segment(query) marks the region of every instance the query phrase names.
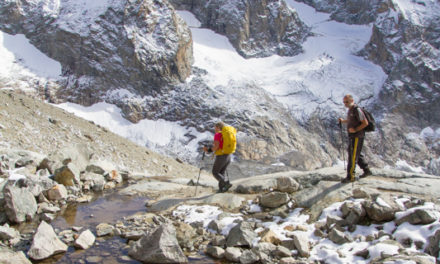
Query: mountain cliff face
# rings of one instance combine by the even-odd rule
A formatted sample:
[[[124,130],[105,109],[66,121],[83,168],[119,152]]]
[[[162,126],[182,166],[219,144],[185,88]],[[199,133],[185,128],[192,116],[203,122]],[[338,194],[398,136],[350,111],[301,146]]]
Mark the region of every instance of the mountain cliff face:
[[[66,101],[87,105],[103,100],[120,107],[125,118],[133,122],[138,122],[143,119],[162,119],[178,122],[181,126],[194,128],[199,132],[211,131],[214,120],[221,119],[239,128],[240,136],[237,173],[250,174],[275,170],[301,169],[306,170],[332,165],[342,158],[340,136],[336,120],[344,112],[335,107],[340,96],[323,89],[314,93],[330,93],[329,97],[321,99],[329,102],[332,107],[322,104],[301,115],[301,120],[275,96],[256,81],[228,80],[226,84],[212,85],[207,70],[194,65],[193,41],[190,29],[174,9],[191,11],[204,27],[224,35],[241,56],[248,58],[258,58],[272,55],[293,56],[301,53],[308,37],[315,34],[286,3],[294,1],[241,1],[151,0],[107,1],[94,4],[87,1],[62,0],[58,1],[17,1],[0,3],[0,30],[10,34],[24,34],[34,46],[62,64],[62,77],[54,84],[44,85],[36,92],[42,97],[55,102]],[[330,13],[330,19],[349,24],[371,25],[372,33],[369,42],[355,54],[380,66],[387,77],[383,86],[373,91],[375,76],[370,76],[372,83],[356,88],[362,100],[372,111],[378,120],[378,131],[370,135],[365,150],[373,165],[381,167],[404,159],[414,166],[423,166],[427,172],[440,175],[440,145],[436,130],[440,120],[436,114],[439,110],[439,40],[440,28],[438,16],[423,12],[440,13],[438,1],[420,1],[412,4],[412,10],[419,10],[418,14],[411,13],[397,1],[361,1],[302,0],[320,11]],[[292,82],[285,88],[287,96],[283,100],[294,101],[295,109],[304,108],[317,100],[307,88],[308,83]],[[324,65],[308,76],[322,82],[322,74],[334,74],[328,67],[339,67],[331,55],[323,53],[318,58]],[[280,162],[287,166],[281,168],[270,165]]]
[[[220,34],[227,36],[231,43],[241,55],[248,58],[255,57],[268,56],[274,54],[278,54],[282,56],[291,56],[296,55],[302,51],[301,44],[309,34],[309,30],[299,18],[295,11],[289,10],[284,1],[279,0],[249,1],[233,1],[211,0],[207,1],[199,0],[172,0],[170,1],[178,10],[186,10],[192,12],[201,22],[203,27],[211,29]]]
[[[88,105],[99,101],[107,91],[117,89],[126,89],[146,95],[158,92],[170,83],[183,81],[190,75],[192,60],[192,48],[191,33],[167,2],[157,1],[107,1],[106,6],[101,3],[92,4],[85,1],[66,1],[57,2],[47,1],[25,1],[3,2],[0,6],[0,29],[11,34],[24,34],[39,49],[62,64],[63,74],[66,78],[63,88],[58,96]]]

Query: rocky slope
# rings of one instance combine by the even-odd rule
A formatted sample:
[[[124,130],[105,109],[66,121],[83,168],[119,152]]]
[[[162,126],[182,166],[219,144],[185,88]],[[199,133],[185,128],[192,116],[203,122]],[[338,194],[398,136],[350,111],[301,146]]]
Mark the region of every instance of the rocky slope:
[[[89,156],[101,160],[106,160],[114,164],[117,169],[122,171],[129,170],[134,174],[143,174],[153,176],[162,176],[177,173],[190,177],[197,173],[197,169],[179,162],[174,159],[161,156],[141,146],[135,144],[105,129],[58,108],[15,91],[0,90],[1,103],[0,110],[0,147],[4,151],[21,149],[41,154],[48,157],[60,150],[72,148],[78,148]],[[2,162],[3,170],[8,166],[8,162]]]

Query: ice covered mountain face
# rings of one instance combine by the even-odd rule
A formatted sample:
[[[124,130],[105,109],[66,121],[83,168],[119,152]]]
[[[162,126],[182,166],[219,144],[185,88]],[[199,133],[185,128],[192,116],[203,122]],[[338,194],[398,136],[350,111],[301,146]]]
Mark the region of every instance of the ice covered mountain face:
[[[184,129],[168,144],[160,145],[168,154],[194,161],[201,141],[210,141],[210,136],[200,136],[212,131],[213,123],[219,119],[236,126],[240,132],[236,173],[252,174],[282,169],[310,169],[333,165],[342,159],[340,136],[336,120],[346,112],[341,103],[343,94],[352,93],[361,104],[371,108],[379,120],[379,131],[369,135],[366,151],[373,165],[381,166],[398,164],[420,166],[427,172],[438,174],[440,133],[437,121],[406,124],[406,120],[416,117],[415,112],[398,111],[412,105],[399,102],[404,96],[391,101],[397,105],[385,103],[387,86],[398,82],[391,81],[393,71],[374,57],[374,51],[379,54],[394,52],[404,58],[406,54],[395,52],[392,48],[399,43],[374,48],[376,29],[384,14],[397,16],[399,21],[408,21],[392,3],[348,1],[342,6],[330,1],[309,2],[333,7],[323,14],[308,6],[294,1],[262,1],[257,5],[252,5],[253,1],[190,1],[171,1],[178,9],[183,8],[192,12],[177,12],[165,1],[103,1],[65,1],[25,1],[3,2],[0,6],[1,31],[12,34],[24,34],[34,46],[62,64],[62,77],[47,85],[39,79],[27,77],[32,86],[40,87],[37,93],[53,100],[66,100],[87,105],[101,100],[117,105],[125,118],[135,122],[145,119],[171,122]],[[342,20],[336,14],[350,14],[348,21]],[[358,22],[353,7],[362,7],[357,13],[362,18]],[[407,79],[407,72],[398,78],[403,84]],[[155,127],[151,126],[145,134],[149,136]],[[428,113],[429,109],[420,109],[419,113]],[[430,16],[419,11],[421,18]],[[421,102],[432,99],[421,96]],[[438,57],[431,57],[431,61],[438,62]]]

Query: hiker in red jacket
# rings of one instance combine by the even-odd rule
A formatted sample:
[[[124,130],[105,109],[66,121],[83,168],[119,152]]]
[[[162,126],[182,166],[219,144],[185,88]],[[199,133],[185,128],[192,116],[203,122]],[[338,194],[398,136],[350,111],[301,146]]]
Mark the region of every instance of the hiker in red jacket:
[[[348,154],[347,177],[342,180],[341,182],[345,183],[354,181],[355,177],[355,171],[356,165],[357,163],[364,172],[360,177],[363,178],[373,174],[372,173],[362,153],[362,149],[365,135],[364,129],[368,126],[368,121],[363,112],[362,109],[355,104],[352,95],[349,94],[344,96],[343,101],[346,108],[348,108],[347,119],[339,118],[339,122],[347,124],[348,138]]]
[[[209,148],[205,146],[204,149],[205,152],[214,152],[215,156],[215,160],[213,165],[212,172],[213,176],[218,180],[219,184],[219,188],[218,192],[226,192],[232,185],[226,177],[225,173],[227,168],[231,161],[231,154],[224,154],[222,150],[223,148],[222,128],[226,125],[222,122],[217,122],[215,125],[215,132],[214,139],[212,147]]]

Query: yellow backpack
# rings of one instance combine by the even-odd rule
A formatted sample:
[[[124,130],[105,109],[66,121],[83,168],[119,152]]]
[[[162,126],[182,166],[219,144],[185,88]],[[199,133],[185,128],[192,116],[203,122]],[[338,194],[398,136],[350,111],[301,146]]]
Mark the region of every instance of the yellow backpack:
[[[222,132],[223,145],[222,149],[219,152],[221,151],[220,155],[223,154],[231,154],[235,152],[236,148],[236,134],[237,132],[235,128],[231,126],[224,126],[222,129],[221,134]]]

